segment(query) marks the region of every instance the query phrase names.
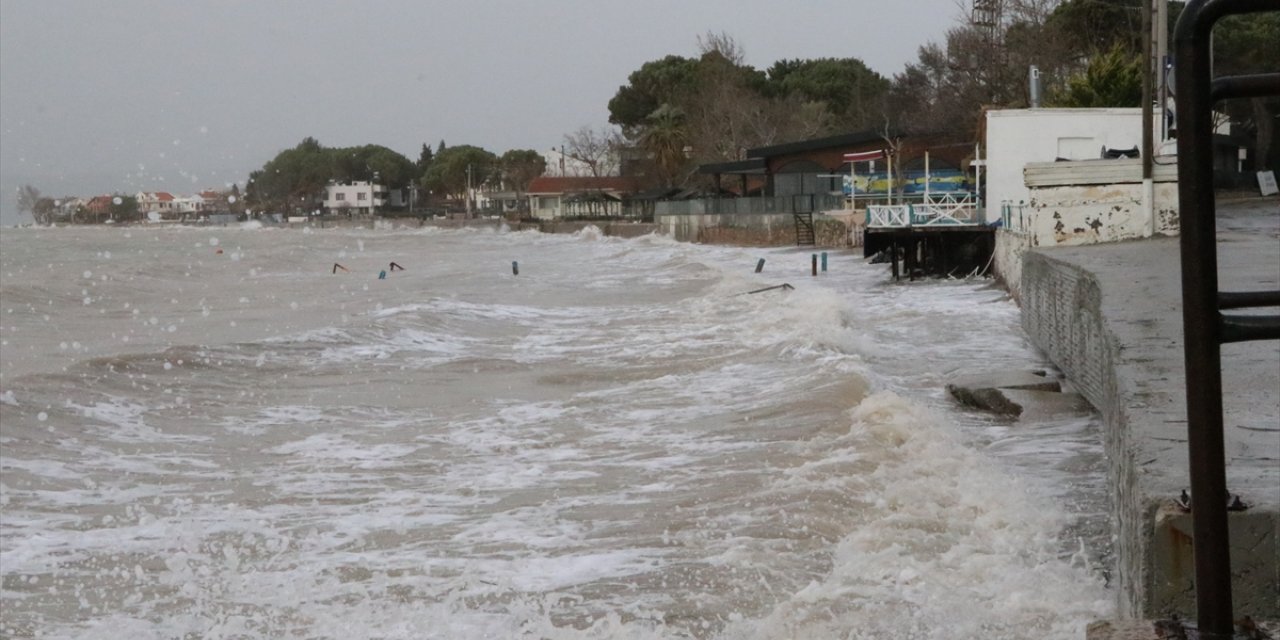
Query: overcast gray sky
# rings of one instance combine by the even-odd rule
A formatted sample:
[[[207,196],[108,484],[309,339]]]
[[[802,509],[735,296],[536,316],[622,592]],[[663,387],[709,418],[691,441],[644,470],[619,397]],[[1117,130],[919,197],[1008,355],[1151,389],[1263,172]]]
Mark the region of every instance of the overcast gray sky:
[[[114,191],[163,190],[185,193],[237,183],[280,151],[311,135],[327,146],[382,144],[415,159],[422,143],[474,144],[499,154],[513,148],[549,149],[578,127],[607,125],[607,101],[640,64],[670,54],[696,56],[698,36],[711,32],[731,34],[745,50],[748,63],[762,70],[781,58],[857,57],[888,78],[914,59],[919,45],[940,39],[963,11],[958,0],[537,0],[426,1],[422,0],[191,0],[180,2],[129,0],[0,0],[0,211],[11,224],[17,185],[30,182],[49,195],[86,195]]]

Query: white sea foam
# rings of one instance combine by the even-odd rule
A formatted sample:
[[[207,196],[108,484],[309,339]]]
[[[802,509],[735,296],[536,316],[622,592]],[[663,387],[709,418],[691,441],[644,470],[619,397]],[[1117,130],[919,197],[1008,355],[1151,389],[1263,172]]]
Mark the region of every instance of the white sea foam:
[[[1106,535],[1086,539],[1083,555],[1073,527],[1094,515],[1096,496],[1078,461],[1100,458],[1089,416],[1070,416],[1026,429],[956,408],[938,391],[946,374],[977,369],[1043,366],[1017,332],[1017,310],[997,293],[968,282],[886,285],[883,271],[837,253],[827,275],[808,276],[808,255],[791,249],[704,248],[653,235],[626,241],[586,231],[570,236],[467,230],[319,230],[310,234],[219,228],[220,246],[236,246],[240,261],[211,256],[208,229],[155,229],[133,238],[91,229],[0,238],[6,307],[5,325],[25,337],[20,351],[5,348],[0,544],[5,635],[62,637],[625,638],[1076,638],[1086,621],[1109,614],[1111,596],[1090,565]],[[85,320],[80,284],[39,278],[52,260],[58,273],[112,273],[91,295],[107,313]],[[789,280],[795,290],[741,294]],[[347,272],[331,273],[332,258],[345,250]],[[377,279],[390,260],[408,268]],[[751,271],[760,256],[769,260],[764,274]]]

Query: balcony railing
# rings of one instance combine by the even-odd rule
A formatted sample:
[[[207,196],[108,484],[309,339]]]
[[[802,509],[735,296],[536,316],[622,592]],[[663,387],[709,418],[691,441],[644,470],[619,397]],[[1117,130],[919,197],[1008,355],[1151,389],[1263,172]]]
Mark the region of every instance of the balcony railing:
[[[952,226],[978,226],[984,223],[972,194],[955,194],[949,193],[925,198],[922,202],[893,205],[868,205],[867,210],[867,228],[947,227]]]

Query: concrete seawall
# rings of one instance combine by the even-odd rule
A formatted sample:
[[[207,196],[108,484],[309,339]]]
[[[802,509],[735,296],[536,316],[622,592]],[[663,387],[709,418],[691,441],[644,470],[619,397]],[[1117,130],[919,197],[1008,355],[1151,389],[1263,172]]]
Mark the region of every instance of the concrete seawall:
[[[575,221],[553,220],[530,222],[508,222],[499,218],[476,218],[465,220],[441,219],[422,219],[407,217],[402,218],[368,219],[321,219],[312,221],[285,223],[277,226],[289,228],[340,229],[385,229],[433,227],[449,229],[474,228],[500,228],[505,224],[511,231],[537,230],[546,233],[574,233],[593,226],[601,230],[604,235],[631,238],[645,235],[658,231],[655,224],[624,221]]]
[[[1023,259],[1020,286],[1024,329],[1103,416],[1115,539],[1113,580],[1122,617],[1162,618],[1174,613],[1195,618],[1191,516],[1173,502],[1189,485],[1178,239],[1170,238],[1101,245],[1029,250]],[[1228,487],[1251,508],[1229,515],[1236,614],[1268,619],[1280,616],[1280,343],[1254,342],[1223,346],[1223,377]],[[1280,222],[1275,215],[1275,200],[1224,206],[1219,215],[1220,282],[1223,290],[1280,290]]]
[[[797,244],[795,216],[790,213],[762,213],[758,214],[678,214],[654,216],[659,232],[670,236],[678,241],[741,246],[793,246]],[[836,248],[850,247],[854,241],[851,231],[851,219],[819,214],[814,214],[815,247]]]

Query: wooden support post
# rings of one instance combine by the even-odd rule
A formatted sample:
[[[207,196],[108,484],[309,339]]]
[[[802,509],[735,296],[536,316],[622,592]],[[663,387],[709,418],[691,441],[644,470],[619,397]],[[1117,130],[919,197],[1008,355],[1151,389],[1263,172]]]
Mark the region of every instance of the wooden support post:
[[[908,244],[907,250],[904,257],[904,268],[909,281],[914,281],[915,264],[916,260],[916,254],[918,250],[917,240],[911,239]]]

